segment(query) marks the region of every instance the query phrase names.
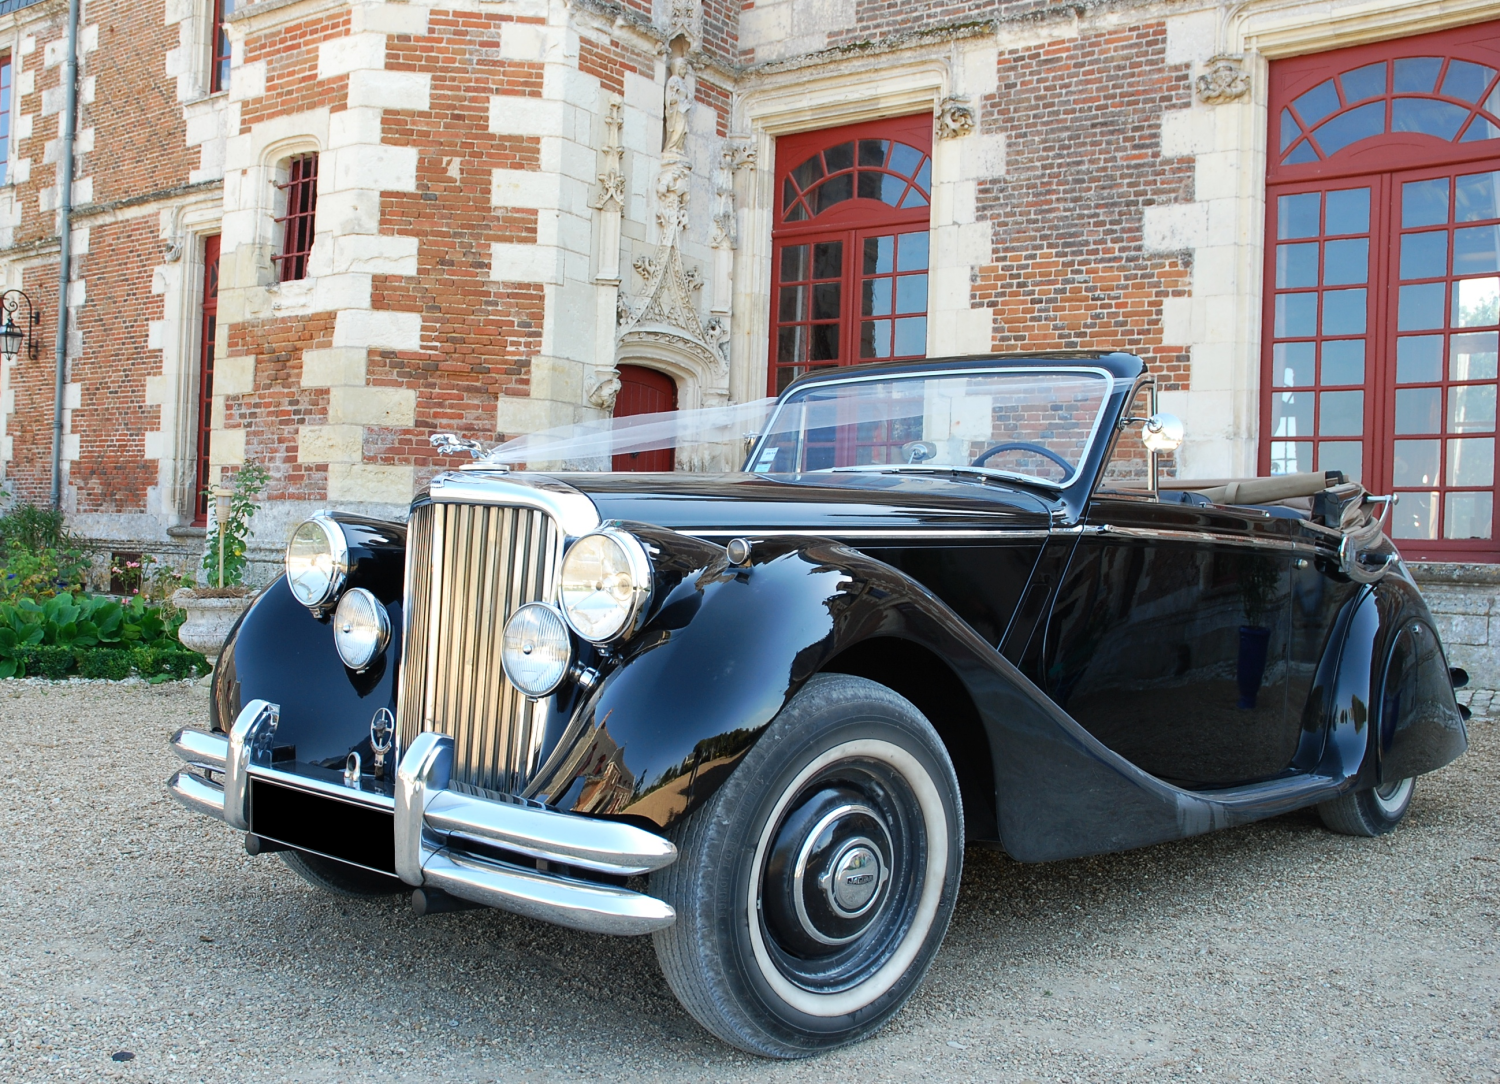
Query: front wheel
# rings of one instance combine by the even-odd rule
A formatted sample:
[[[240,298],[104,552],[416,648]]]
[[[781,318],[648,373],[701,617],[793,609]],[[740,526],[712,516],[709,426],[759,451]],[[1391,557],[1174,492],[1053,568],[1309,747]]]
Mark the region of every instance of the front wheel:
[[[410,890],[399,879],[307,852],[295,850],[280,851],[283,862],[306,881],[318,888],[333,894],[353,898],[378,898]]]
[[[801,1057],[854,1041],[878,1029],[916,991],[946,932],[956,900],[964,848],[958,783],[945,749],[929,722],[905,699],[872,681],[844,675],[822,675],[810,680],[777,717],[724,785],[689,821],[679,836],[680,859],[652,878],[652,891],[676,908],[677,922],[653,937],[666,980],[688,1012],[713,1034],[736,1047],[767,1057]]]
[[[1321,804],[1317,808],[1324,825],[1331,830],[1343,834],[1370,837],[1386,834],[1394,830],[1408,810],[1414,790],[1415,779],[1407,778],[1364,790],[1351,792]]]

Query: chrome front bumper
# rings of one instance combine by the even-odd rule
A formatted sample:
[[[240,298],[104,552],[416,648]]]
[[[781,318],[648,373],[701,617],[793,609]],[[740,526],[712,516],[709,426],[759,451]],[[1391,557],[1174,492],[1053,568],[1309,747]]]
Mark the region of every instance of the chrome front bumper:
[[[559,813],[532,805],[480,798],[446,789],[453,760],[452,738],[425,732],[405,751],[396,772],[394,797],[335,784],[272,768],[269,749],[279,716],[279,707],[257,699],[245,705],[228,736],[185,728],[173,736],[170,747],[189,765],[168,780],[168,791],[187,808],[219,818],[238,830],[251,830],[250,782],[253,777],[316,795],[393,812],[396,875],[409,885],[436,888],[457,897],[582,930],[615,934],[644,934],[671,925],[676,915],[666,902],[591,877],[625,878],[664,868],[677,858],[676,846],[659,835],[620,822]]]

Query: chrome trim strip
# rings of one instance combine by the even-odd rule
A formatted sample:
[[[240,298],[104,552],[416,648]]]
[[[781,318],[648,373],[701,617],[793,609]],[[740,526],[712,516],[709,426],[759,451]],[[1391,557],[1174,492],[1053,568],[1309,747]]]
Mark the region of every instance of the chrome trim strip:
[[[749,538],[798,537],[843,539],[864,538],[887,539],[935,539],[990,538],[1045,539],[1058,532],[1047,529],[1009,529],[1001,527],[989,529],[928,529],[918,528],[896,529],[838,529],[822,530],[786,528],[760,529],[738,527],[734,528],[677,528],[676,532],[687,536],[708,539],[719,537],[745,537]]]
[[[469,837],[532,857],[619,876],[634,876],[663,868],[677,860],[677,847],[664,837],[623,822],[589,818],[510,803],[488,801],[449,791],[439,791],[427,801],[424,824],[431,831]]]
[[[263,779],[289,788],[312,793],[348,804],[389,811],[394,808],[394,799],[382,793],[355,789],[344,784],[281,771],[253,764],[247,769],[250,777]]]
[[[543,873],[445,849],[427,851],[423,868],[424,882],[458,897],[556,924],[590,932],[619,935],[641,935],[668,927],[675,921],[675,910],[660,899],[620,888]]]
[[[1317,548],[1307,543],[1302,543],[1289,539],[1280,539],[1206,531],[1147,528],[1122,527],[1111,524],[1085,527],[1082,533],[1087,533],[1179,541],[1207,542],[1294,551],[1308,551]]]
[[[464,474],[450,473],[436,476],[429,485],[431,501],[444,503],[497,505],[522,507],[545,512],[560,524],[566,535],[575,537],[597,528],[602,522],[594,502],[579,490],[553,478],[505,473],[504,477],[486,477],[483,467],[469,467]]]
[[[453,762],[453,741],[450,736],[425,731],[411,743],[402,757],[396,775],[394,811],[395,870],[402,881],[415,887],[423,884],[423,844],[422,839],[425,811],[431,796],[441,792],[447,785]]]
[[[170,738],[170,747],[177,756],[192,766],[223,773],[228,756],[229,746],[227,736],[184,726]]]
[[[225,793],[223,787],[189,771],[178,771],[168,780],[167,788],[172,797],[191,811],[207,815],[221,820],[225,819]]]
[[[263,756],[269,759],[269,743],[279,721],[279,706],[256,698],[244,705],[229,733],[224,780],[224,821],[233,827],[248,831],[249,768],[253,760]]]

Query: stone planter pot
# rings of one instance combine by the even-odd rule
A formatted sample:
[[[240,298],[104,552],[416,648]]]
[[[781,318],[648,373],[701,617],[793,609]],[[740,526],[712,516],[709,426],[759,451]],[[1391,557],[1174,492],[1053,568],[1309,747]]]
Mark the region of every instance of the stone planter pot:
[[[211,665],[216,663],[219,652],[238,618],[255,598],[255,592],[239,597],[200,597],[189,587],[173,593],[173,604],[187,612],[187,618],[177,634],[184,645],[206,656]]]

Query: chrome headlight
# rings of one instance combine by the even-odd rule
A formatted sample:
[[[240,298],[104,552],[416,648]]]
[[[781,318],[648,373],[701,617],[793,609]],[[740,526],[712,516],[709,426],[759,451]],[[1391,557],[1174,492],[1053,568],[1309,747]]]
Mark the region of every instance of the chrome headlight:
[[[652,576],[650,561],[641,543],[627,532],[613,528],[605,528],[585,535],[574,542],[562,560],[559,591],[563,614],[570,626],[585,640],[602,644],[629,634],[635,630],[651,594]]]
[[[368,589],[354,588],[343,595],[334,614],[334,635],[336,648],[345,665],[356,671],[364,671],[382,654],[389,643],[391,635],[391,623],[386,609]]]
[[[288,584],[296,600],[310,608],[323,606],[337,596],[348,575],[348,546],[342,530],[335,521],[322,512],[299,525],[288,544],[285,561]]]
[[[503,633],[501,656],[502,666],[508,679],[524,695],[533,700],[551,694],[567,676],[572,662],[572,641],[562,616],[549,604],[534,602],[519,607],[508,620]]]

